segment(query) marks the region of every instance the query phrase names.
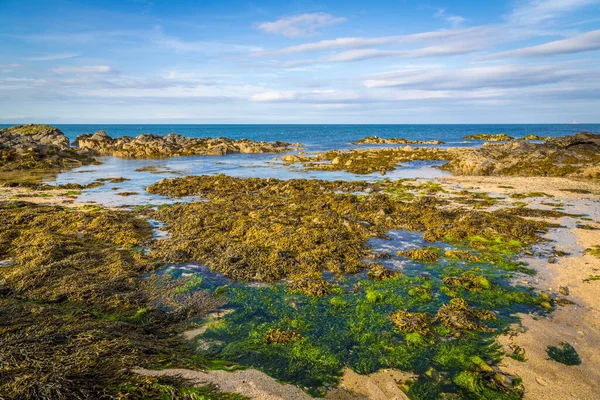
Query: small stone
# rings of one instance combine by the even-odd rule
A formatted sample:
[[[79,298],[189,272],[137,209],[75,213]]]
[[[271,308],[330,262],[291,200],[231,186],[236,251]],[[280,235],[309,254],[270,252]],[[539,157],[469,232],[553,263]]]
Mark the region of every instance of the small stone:
[[[548,382],[543,379],[544,378],[536,377],[536,382],[542,386],[547,386]]]
[[[570,293],[569,288],[566,286],[560,286],[559,289],[559,293],[565,296],[568,296]]]
[[[557,258],[553,256],[548,259],[548,263],[553,264],[555,264],[557,262]]]

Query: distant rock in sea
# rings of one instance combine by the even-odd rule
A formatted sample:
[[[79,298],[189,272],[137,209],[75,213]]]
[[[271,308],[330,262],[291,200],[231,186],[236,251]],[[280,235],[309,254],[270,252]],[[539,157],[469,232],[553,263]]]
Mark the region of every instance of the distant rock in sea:
[[[253,154],[260,153],[282,153],[301,146],[300,144],[292,144],[284,142],[259,142],[246,139],[237,140],[225,138],[191,138],[171,133],[166,136],[162,136],[150,134],[141,134],[134,138],[127,136],[116,138],[110,137],[105,131],[101,130],[93,134],[84,134],[77,137],[74,143],[79,149],[90,151],[93,155],[104,156],[112,156],[124,158],[158,158],[178,156],[216,156],[237,153]]]

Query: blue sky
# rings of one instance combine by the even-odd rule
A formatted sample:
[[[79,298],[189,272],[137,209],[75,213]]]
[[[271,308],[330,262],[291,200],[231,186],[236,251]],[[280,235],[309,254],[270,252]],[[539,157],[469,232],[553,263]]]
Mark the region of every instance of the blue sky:
[[[600,122],[600,0],[418,1],[226,1],[161,1],[157,0],[73,1],[0,0],[0,123],[44,122],[49,123],[533,123]]]

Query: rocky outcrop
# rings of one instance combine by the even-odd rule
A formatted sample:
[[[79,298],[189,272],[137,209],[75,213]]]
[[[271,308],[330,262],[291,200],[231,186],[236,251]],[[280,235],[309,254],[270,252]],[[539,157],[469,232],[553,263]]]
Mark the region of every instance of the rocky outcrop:
[[[444,142],[437,140],[428,140],[424,141],[418,140],[413,140],[402,138],[391,138],[387,139],[376,136],[370,136],[353,142],[353,144],[406,144],[431,144],[435,145],[444,144]]]
[[[474,140],[495,141],[506,141],[513,140],[514,138],[503,133],[499,134],[485,134],[481,133],[483,134],[477,134],[465,136],[464,139],[469,140]]]
[[[124,158],[158,158],[178,156],[221,155],[236,153],[279,153],[288,151],[297,146],[284,142],[258,142],[246,139],[235,140],[226,138],[190,138],[171,133],[166,136],[147,134],[141,134],[134,138],[128,136],[117,138],[112,138],[104,131],[99,131],[93,134],[79,135],[74,143],[78,148],[87,150],[98,156],[112,156]]]
[[[68,138],[57,128],[46,125],[29,124],[0,129],[0,171],[61,169],[77,167],[98,162],[86,152],[74,150],[70,147]]]
[[[500,144],[484,144],[480,149],[465,149],[457,148],[448,150],[451,161],[441,167],[458,175],[498,175],[521,176],[577,176],[591,178],[600,178],[600,135],[587,132],[582,132],[575,135],[549,139],[544,143],[533,144],[526,141],[515,140]]]
[[[549,139],[552,137],[546,136],[542,137],[534,134],[531,134],[524,137],[516,139],[519,140],[537,140],[544,141]]]
[[[300,163],[307,169],[312,170],[339,171],[345,171],[357,174],[369,174],[378,172],[382,175],[397,168],[401,162],[406,162],[424,160],[449,160],[450,158],[446,150],[438,148],[403,146],[405,147],[361,149],[355,149],[342,151],[338,150],[333,150],[308,156],[304,155],[284,155],[281,160],[289,164]]]

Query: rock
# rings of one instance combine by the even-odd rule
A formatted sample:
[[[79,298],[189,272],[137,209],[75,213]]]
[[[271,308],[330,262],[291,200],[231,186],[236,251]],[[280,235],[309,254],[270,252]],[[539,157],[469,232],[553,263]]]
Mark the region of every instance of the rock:
[[[485,143],[481,148],[472,149],[456,148],[447,150],[451,160],[441,167],[458,175],[523,176],[576,176],[594,178],[600,177],[600,135],[584,132],[575,135],[549,139],[544,143],[533,143],[515,140],[500,144]]]
[[[98,163],[88,152],[71,149],[68,138],[62,132],[53,126],[31,124],[9,127],[11,128],[0,129],[0,171],[63,169]]]
[[[553,264],[555,264],[557,261],[557,257],[552,256],[552,258],[551,256],[548,260],[548,263]]]
[[[376,136],[370,136],[353,142],[353,144],[414,144],[444,144],[444,142],[437,140],[428,140],[424,141],[418,140],[413,140],[402,138],[393,138],[387,139]]]
[[[477,134],[465,136],[464,139],[469,140],[475,140],[496,141],[507,141],[512,140],[515,138],[502,133],[500,134]]]
[[[279,153],[291,150],[293,145],[283,142],[258,142],[246,139],[235,140],[226,138],[188,138],[171,132],[166,136],[162,136],[150,134],[141,134],[134,138],[126,136],[118,138],[111,138],[105,131],[99,131],[93,134],[84,134],[77,137],[74,143],[79,149],[88,151],[95,155],[102,156],[111,156],[123,158],[156,158],[180,156],[205,155],[223,155],[237,153],[253,154],[258,153]],[[285,155],[283,161],[293,162],[293,155]]]
[[[559,289],[559,293],[565,296],[568,296],[570,293],[569,288],[565,286],[560,286]]]
[[[547,140],[551,138],[551,137],[546,136],[546,137],[537,136],[539,135],[530,134],[522,138],[518,138],[517,140]]]

